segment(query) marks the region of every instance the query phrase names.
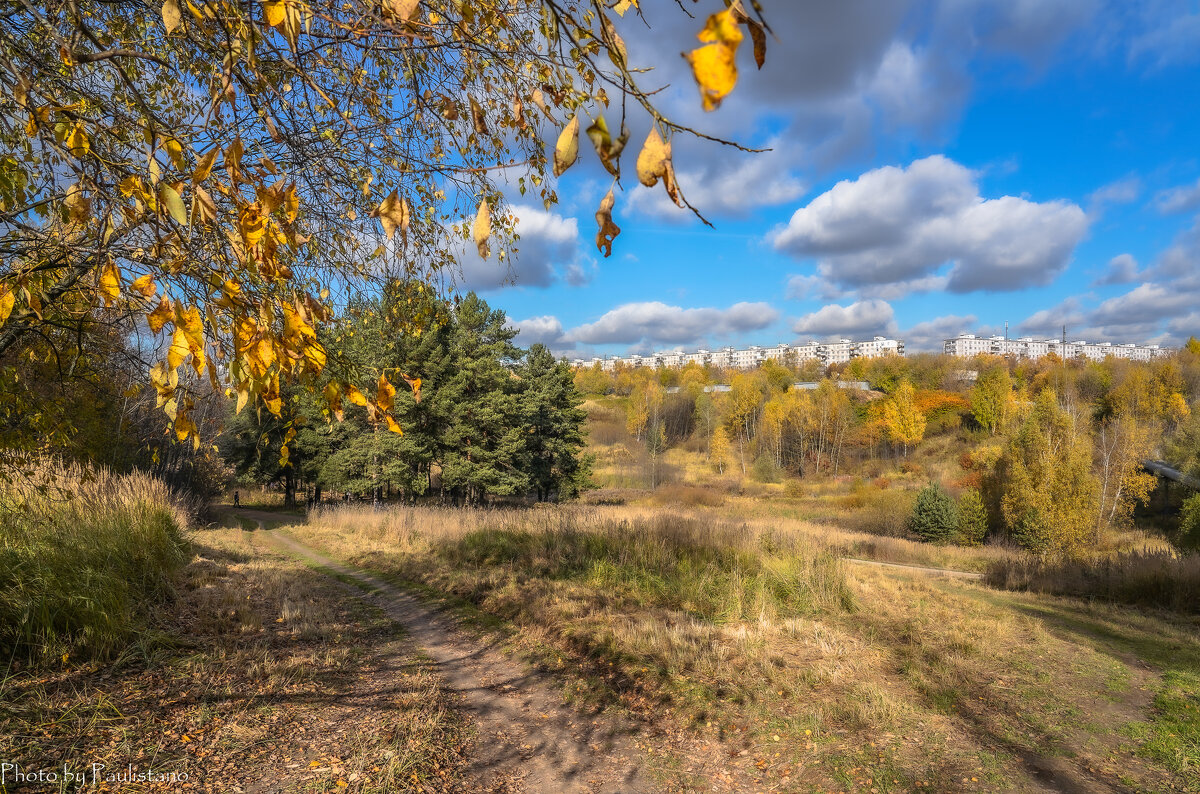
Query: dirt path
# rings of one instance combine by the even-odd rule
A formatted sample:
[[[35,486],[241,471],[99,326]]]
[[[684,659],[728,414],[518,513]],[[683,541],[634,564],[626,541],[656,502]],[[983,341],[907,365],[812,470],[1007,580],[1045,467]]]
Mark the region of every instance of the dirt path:
[[[851,563],[890,568],[895,568],[935,576],[945,576],[953,578],[976,580],[983,580],[983,574],[979,573],[907,564],[893,563],[876,561],[845,557],[844,560]]]
[[[471,638],[450,624],[439,611],[391,585],[360,570],[343,565],[281,533],[271,532],[269,537],[289,552],[372,589],[362,594],[407,629],[414,643],[435,662],[437,671],[474,721],[477,732],[465,786],[471,790],[527,792],[649,792],[655,788],[647,779],[632,737],[634,729],[606,716],[586,716],[566,707],[551,681],[506,657],[500,650]],[[279,515],[240,509],[236,514],[261,522],[279,522]]]

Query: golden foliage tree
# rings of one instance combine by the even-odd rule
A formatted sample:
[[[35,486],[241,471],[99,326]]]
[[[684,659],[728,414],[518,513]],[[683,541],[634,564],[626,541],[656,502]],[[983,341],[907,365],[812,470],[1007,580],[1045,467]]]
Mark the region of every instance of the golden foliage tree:
[[[142,344],[149,381],[179,440],[197,440],[191,410],[201,383],[281,413],[281,382],[313,383],[322,375],[326,412],[336,417],[348,401],[388,428],[396,372],[380,373],[379,389],[368,395],[350,387],[354,379],[318,340],[317,329],[339,302],[370,284],[400,277],[433,281],[468,246],[503,263],[511,249],[516,221],[499,189],[497,175],[550,206],[559,199],[552,180],[577,162],[581,122],[602,166],[617,179],[628,132],[625,99],[651,123],[636,159],[636,178],[645,186],[661,183],[673,202],[690,207],[674,176],[672,135],[692,131],[657,112],[643,70],[628,62],[619,28],[641,21],[637,0],[603,4],[578,0],[165,0],[160,4],[45,1],[7,7],[0,30],[0,234],[4,252],[0,288],[0,365],[28,352],[28,340],[43,327],[75,327],[85,341],[98,324],[153,332]],[[705,108],[715,107],[737,82],[735,55],[745,31],[761,66],[764,26],[737,2],[706,20],[690,60]],[[611,193],[599,208],[597,244],[607,256],[616,233]],[[25,441],[35,445],[39,429],[29,426]]]
[[[882,417],[886,434],[891,442],[901,444],[907,457],[908,446],[917,444],[923,439],[926,426],[925,416],[916,405],[915,390],[909,381],[903,380],[883,405]]]

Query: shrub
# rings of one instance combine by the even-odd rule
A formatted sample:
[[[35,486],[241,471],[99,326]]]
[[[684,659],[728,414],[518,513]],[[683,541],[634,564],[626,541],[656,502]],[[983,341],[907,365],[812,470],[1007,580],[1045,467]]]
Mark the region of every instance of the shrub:
[[[918,493],[915,504],[907,528],[921,540],[938,543],[951,540],[958,530],[958,509],[952,497],[938,483],[931,483]]]
[[[1183,503],[1177,545],[1183,548],[1200,549],[1200,492],[1186,499]]]
[[[781,475],[779,468],[771,457],[765,454],[761,454],[755,460],[751,470],[751,475],[753,479],[759,482],[770,483],[779,482]]]
[[[981,544],[986,534],[988,527],[988,518],[981,494],[977,489],[972,488],[963,492],[958,502],[958,519],[957,538],[958,542],[964,545],[975,546]]]
[[[162,482],[141,474],[118,476],[105,471],[47,467],[29,480],[0,484],[0,647],[15,649],[30,657],[53,657],[65,653],[105,656],[121,649],[142,629],[151,604],[170,593],[172,572],[186,561],[186,542],[181,534],[187,519]]]

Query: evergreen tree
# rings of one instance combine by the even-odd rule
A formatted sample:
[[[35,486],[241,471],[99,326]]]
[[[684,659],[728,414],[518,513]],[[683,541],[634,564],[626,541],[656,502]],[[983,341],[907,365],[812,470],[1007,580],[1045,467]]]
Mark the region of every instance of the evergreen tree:
[[[455,407],[442,434],[441,457],[443,488],[470,503],[479,502],[485,495],[512,495],[528,492],[531,479],[522,465],[525,457],[525,446],[519,398],[519,383],[510,367],[520,356],[512,341],[518,331],[508,326],[505,312],[491,309],[484,300],[471,292],[455,308],[451,342],[451,358],[456,366],[441,387],[442,395]]]
[[[524,456],[530,484],[539,501],[546,501],[555,493],[561,498],[573,497],[588,486],[591,467],[591,459],[580,455],[586,442],[585,435],[586,412],[579,407],[583,401],[577,390],[571,368],[564,362],[556,361],[550,351],[540,343],[531,347],[517,372],[521,380],[520,409],[526,427]]]
[[[909,530],[923,541],[939,543],[951,540],[958,530],[959,522],[958,509],[952,497],[937,483],[931,483],[918,493],[914,508],[908,523]]]
[[[988,517],[983,500],[978,490],[974,488],[970,488],[961,495],[958,502],[958,518],[957,541],[963,545],[976,546],[982,543],[988,528]]]

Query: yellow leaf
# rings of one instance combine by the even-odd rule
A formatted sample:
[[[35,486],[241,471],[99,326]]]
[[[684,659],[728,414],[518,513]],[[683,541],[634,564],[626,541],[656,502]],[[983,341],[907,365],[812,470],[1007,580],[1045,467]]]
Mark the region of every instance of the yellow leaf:
[[[381,374],[378,380],[377,387],[377,395],[376,402],[380,410],[388,413],[392,410],[394,403],[395,387],[389,382],[385,376]]]
[[[174,318],[174,312],[171,305],[164,296],[157,307],[151,312],[147,316],[148,325],[155,334],[159,333],[167,322]]]
[[[75,157],[80,158],[87,154],[90,149],[90,142],[83,125],[81,122],[76,122],[65,138],[65,143]]]
[[[180,195],[174,187],[164,181],[159,187],[159,198],[163,205],[174,220],[181,225],[186,226],[188,223],[187,213]]]
[[[116,265],[110,262],[105,267],[100,276],[99,285],[106,305],[110,305],[119,298],[120,292],[120,272]]]
[[[400,229],[405,240],[410,221],[410,211],[406,200],[398,198],[397,192],[393,190],[369,216],[379,218],[384,229],[385,234],[389,239],[393,238],[395,231]]]
[[[420,402],[421,396],[421,386],[422,382],[420,378],[411,378],[401,375],[409,386],[413,393],[415,403],[416,402]]]
[[[11,290],[5,285],[0,285],[0,327],[4,324],[10,315],[15,304],[15,296]]]
[[[480,203],[473,226],[473,236],[480,258],[487,259],[489,255],[488,241],[491,231],[490,209],[486,197]]]
[[[168,34],[172,33],[180,26],[182,19],[180,8],[177,0],[164,0],[161,11],[164,25]]]
[[[164,146],[171,161],[178,170],[182,171],[187,166],[183,154],[182,144],[176,138],[168,138],[164,140]]]
[[[283,200],[284,215],[287,221],[291,223],[295,221],[298,215],[299,207],[299,198],[297,193],[295,184],[293,183],[288,186],[284,193]]]
[[[409,21],[413,13],[419,5],[419,0],[384,0],[384,8],[386,13],[390,13],[392,17],[405,22]]]
[[[263,5],[267,24],[271,27],[276,27],[283,23],[286,17],[286,3],[282,0],[267,0]]]
[[[478,101],[472,96],[469,100],[474,130],[479,135],[487,135],[488,130],[484,113]]]
[[[577,114],[571,120],[560,134],[555,147],[553,170],[555,177],[560,176],[576,161],[578,153],[578,142],[579,122]]]
[[[216,219],[217,209],[215,203],[210,194],[199,185],[193,186],[193,195],[192,218],[193,222],[197,222],[206,225]]]
[[[182,328],[177,326],[172,336],[172,341],[167,356],[167,366],[173,370],[179,366],[189,353],[189,349],[186,336]]]
[[[364,395],[353,385],[348,385],[345,391],[347,399],[353,404],[357,406],[364,407],[368,405],[368,401]]]
[[[613,189],[611,187],[601,204],[595,215],[598,226],[596,241],[597,249],[603,252],[606,258],[611,255],[612,242],[620,232],[620,228],[612,221],[612,211],[615,201]]]
[[[605,169],[614,176],[619,176],[619,157],[629,139],[629,131],[623,127],[621,136],[614,142],[612,139],[603,116],[599,116],[586,132],[594,147]]]
[[[390,431],[399,435],[403,435],[403,430],[390,415],[385,414],[384,417],[386,423],[389,430]]]
[[[146,274],[134,280],[130,285],[130,289],[140,294],[145,298],[152,298],[156,293],[157,289],[152,275]]]
[[[331,382],[326,385],[324,392],[331,414],[339,421],[344,420],[344,413],[342,408],[341,395],[336,384]]]
[[[266,232],[266,218],[259,203],[255,202],[247,206],[241,211],[239,219],[239,229],[247,248],[255,248]]]
[[[681,206],[672,163],[671,142],[663,140],[656,126],[653,124],[637,160],[637,169],[639,180],[645,186],[652,187],[658,183],[659,178],[663,179],[665,189],[674,203]]]
[[[219,149],[215,147],[199,158],[197,166],[193,173],[192,178],[193,184],[197,184],[207,179],[210,173]]]
[[[637,8],[638,6],[637,0],[619,0],[613,10],[619,15],[622,16],[626,13],[631,6]]]
[[[737,48],[743,38],[734,9],[730,8],[710,15],[704,28],[697,37],[704,45],[684,55],[692,68],[694,77],[700,89],[704,110],[711,111],[718,107],[722,99],[730,93],[736,84],[737,74],[735,61]]]
[[[243,388],[237,391],[237,396],[236,413],[239,415],[247,403],[249,398],[249,391]]]

